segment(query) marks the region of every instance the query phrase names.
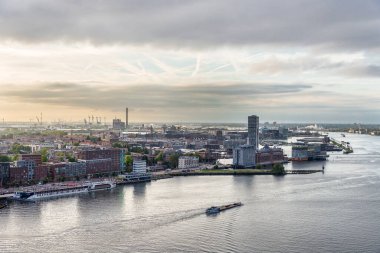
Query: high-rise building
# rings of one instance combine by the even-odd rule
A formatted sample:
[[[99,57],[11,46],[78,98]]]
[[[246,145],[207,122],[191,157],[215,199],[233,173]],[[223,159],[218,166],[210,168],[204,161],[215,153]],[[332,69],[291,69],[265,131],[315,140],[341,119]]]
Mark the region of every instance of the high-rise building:
[[[125,127],[128,128],[128,107],[126,107],[126,118]]]
[[[259,117],[255,115],[250,115],[252,116],[248,116],[248,145],[251,145],[255,147],[255,149],[258,149],[259,145]]]
[[[248,134],[247,143],[246,145],[242,145],[238,147],[233,150],[233,164],[238,166],[247,167],[254,167],[256,164],[256,153],[258,149],[259,145],[259,117],[255,115],[250,115],[252,116],[248,116]]]

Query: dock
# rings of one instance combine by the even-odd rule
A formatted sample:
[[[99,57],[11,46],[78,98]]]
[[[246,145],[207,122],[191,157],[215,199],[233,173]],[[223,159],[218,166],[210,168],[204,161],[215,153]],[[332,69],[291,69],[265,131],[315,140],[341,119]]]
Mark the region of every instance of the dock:
[[[0,200],[5,199],[7,199],[13,196],[13,194],[3,194],[1,195],[0,196]]]
[[[324,170],[285,170],[286,174],[311,174],[320,172],[324,172]]]
[[[246,170],[243,169],[239,170],[219,170],[214,171],[212,170],[206,171],[202,171],[180,172],[173,172],[169,174],[172,176],[218,176],[229,175],[236,176],[257,175],[274,175],[274,173],[270,170]],[[315,170],[305,170],[299,169],[301,170],[285,170],[285,174],[311,174],[320,172],[324,172],[324,170],[323,169]]]

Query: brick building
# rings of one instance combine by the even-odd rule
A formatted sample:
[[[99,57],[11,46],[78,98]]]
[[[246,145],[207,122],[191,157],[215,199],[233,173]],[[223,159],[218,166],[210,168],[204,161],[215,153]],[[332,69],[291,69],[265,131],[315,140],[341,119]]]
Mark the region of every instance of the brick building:
[[[279,163],[283,163],[287,161],[287,156],[285,155],[284,154],[283,150],[279,148],[271,148],[267,146],[266,146],[258,151],[257,150],[256,157],[256,161],[257,165],[269,165]]]
[[[115,172],[120,172],[117,168],[116,171],[114,166],[112,166],[112,159],[110,158],[105,158],[107,159],[103,159],[83,160],[79,160],[84,162],[86,166],[86,174],[89,175],[103,174],[107,174]]]
[[[119,172],[123,170],[124,168],[124,160],[125,152],[123,149],[111,148],[109,149],[97,149],[81,150],[77,152],[77,158],[81,160],[88,160],[107,159],[111,159],[111,171]]]
[[[10,163],[8,162],[0,162],[0,187],[2,187],[7,184],[9,183],[9,177]]]
[[[48,172],[49,174],[48,167],[46,166],[40,165],[34,168],[34,174],[33,176],[34,180],[39,181],[41,181],[48,177]]]
[[[24,167],[10,167],[9,174],[9,181],[10,183],[14,182],[19,183],[26,183],[28,180],[28,168]]]
[[[30,161],[34,161],[36,166],[38,166],[42,164],[42,156],[39,154],[24,154],[20,155],[20,160]]]

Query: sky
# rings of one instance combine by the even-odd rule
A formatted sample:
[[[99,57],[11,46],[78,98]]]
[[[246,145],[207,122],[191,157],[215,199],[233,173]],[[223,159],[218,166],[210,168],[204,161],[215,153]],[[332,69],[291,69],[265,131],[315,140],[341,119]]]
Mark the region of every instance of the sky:
[[[261,121],[327,123],[380,123],[380,1],[358,0],[290,0],[194,0],[190,1],[174,0],[143,1],[139,0],[69,0],[61,1],[39,0],[1,0],[0,5],[0,119],[7,121],[36,121],[36,116],[42,112],[45,121],[81,121],[89,115],[99,116],[108,121],[116,117],[124,119],[125,106],[129,108],[129,118],[131,122],[246,122],[248,115],[259,114]]]

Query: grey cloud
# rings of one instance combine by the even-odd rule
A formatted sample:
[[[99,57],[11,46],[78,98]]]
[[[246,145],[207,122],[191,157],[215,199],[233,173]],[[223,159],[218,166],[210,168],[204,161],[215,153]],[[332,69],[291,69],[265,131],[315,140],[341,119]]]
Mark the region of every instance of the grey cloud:
[[[325,58],[306,56],[292,59],[281,59],[274,57],[268,58],[258,62],[251,64],[250,71],[254,73],[267,74],[277,74],[283,72],[287,73],[291,72],[300,71],[304,72],[311,71],[329,71],[339,69],[344,67],[348,64],[341,62],[333,62],[330,60]]]
[[[210,108],[216,108],[228,106],[235,106],[244,107],[244,100],[253,100],[263,96],[284,95],[298,93],[312,88],[312,85],[300,84],[234,84],[212,85],[209,84],[203,85],[171,86],[157,85],[141,85],[117,86],[111,87],[107,86],[75,84],[71,83],[52,83],[29,86],[9,86],[3,89],[1,96],[22,102],[58,105],[87,108],[100,109],[109,109],[111,110],[123,107],[127,104],[132,105],[137,108],[201,108],[205,109]]]
[[[366,78],[370,77],[375,78],[379,78],[380,76],[380,66],[376,65],[366,65],[364,66],[355,66],[342,70],[343,74],[353,77],[359,77]]]
[[[230,0],[190,1],[168,0],[143,1],[131,0],[114,0],[100,1],[81,0],[55,1],[39,0],[21,1],[5,0],[0,2],[0,38],[31,42],[42,42],[54,40],[77,41],[89,41],[95,44],[111,43],[134,44],[146,44],[175,47],[208,47],[218,45],[276,45],[315,46],[358,49],[377,48],[380,44],[380,1],[370,0],[321,1],[305,0],[284,1],[280,0],[244,0],[236,1]]]
[[[364,61],[344,62],[334,62],[325,58],[306,56],[308,57],[301,57],[293,59],[279,59],[275,57],[270,58],[251,64],[249,68],[250,71],[255,74],[274,74],[285,73],[287,74],[297,72],[323,72],[327,74],[333,74],[340,76],[366,78],[380,78],[380,65],[367,65]]]

